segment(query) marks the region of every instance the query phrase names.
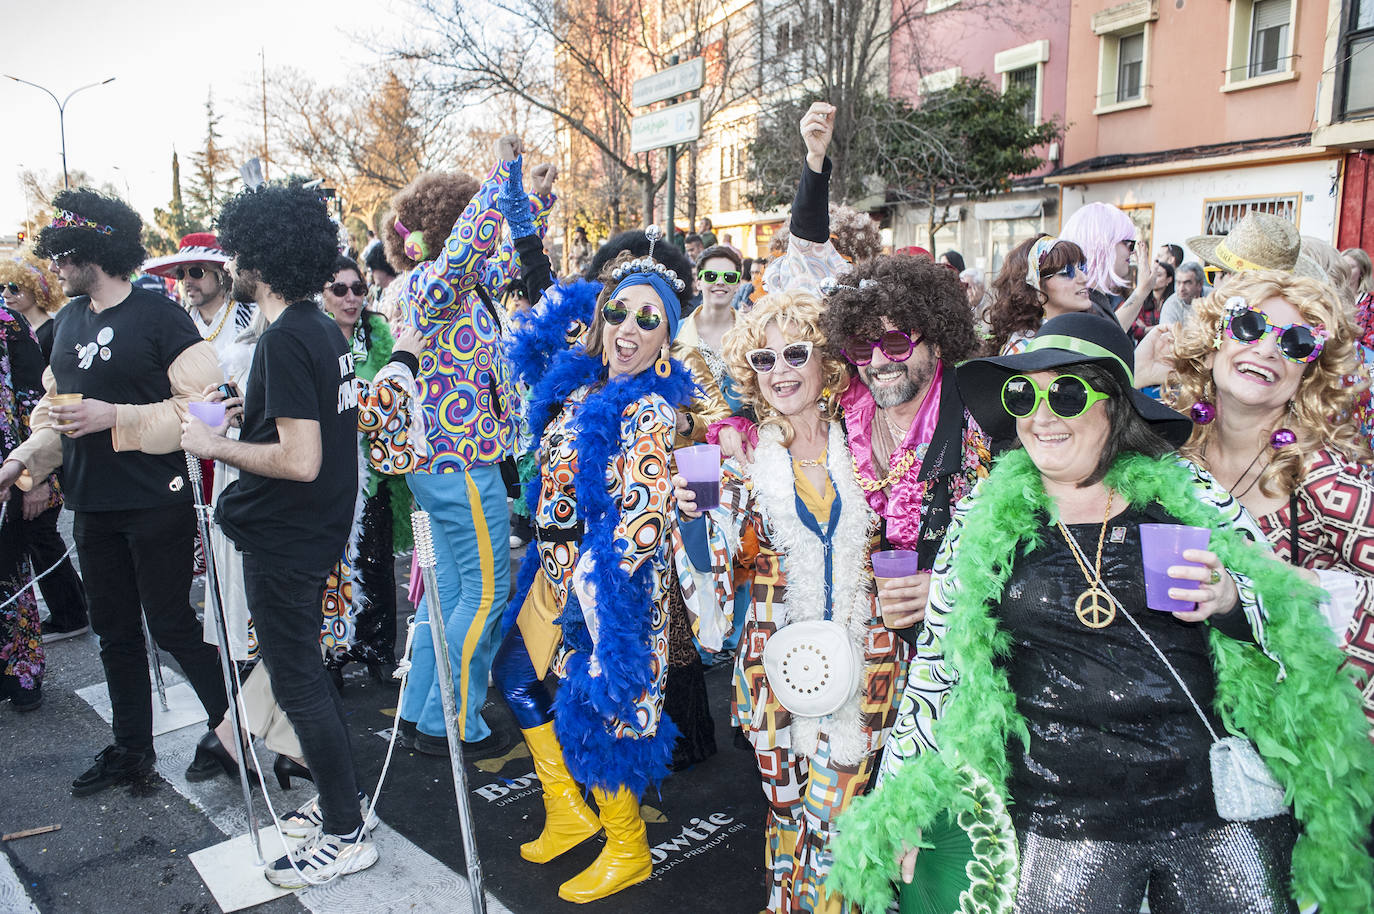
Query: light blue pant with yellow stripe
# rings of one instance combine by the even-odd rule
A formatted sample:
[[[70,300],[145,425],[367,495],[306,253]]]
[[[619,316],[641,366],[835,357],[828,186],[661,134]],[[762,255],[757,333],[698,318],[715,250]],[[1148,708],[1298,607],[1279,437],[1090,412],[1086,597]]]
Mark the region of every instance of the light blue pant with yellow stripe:
[[[490,731],[480,713],[486,699],[489,670],[500,641],[501,621],[506,609],[510,589],[509,522],[505,488],[499,465],[474,467],[465,472],[407,475],[407,481],[419,507],[430,515],[435,551],[438,594],[443,611],[457,706],[462,717],[462,740],[471,742],[485,738]],[[443,737],[446,733],[443,710],[435,672],[435,658],[432,640],[426,627],[413,638],[412,664],[398,714],[430,736]],[[416,622],[429,620],[427,600],[417,608]]]

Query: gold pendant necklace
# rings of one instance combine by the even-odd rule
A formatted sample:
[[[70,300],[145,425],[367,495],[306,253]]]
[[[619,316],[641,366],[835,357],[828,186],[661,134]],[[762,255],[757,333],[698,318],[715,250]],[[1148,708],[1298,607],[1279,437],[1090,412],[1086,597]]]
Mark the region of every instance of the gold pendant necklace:
[[[1080,594],[1075,602],[1074,611],[1080,623],[1091,629],[1100,629],[1108,626],[1114,621],[1116,613],[1115,605],[1107,591],[1101,585],[1101,565],[1107,525],[1110,518],[1114,494],[1110,489],[1099,539],[1094,571],[1091,575],[1080,557],[1070,532],[1060,520],[1056,525],[1065,539],[1088,585],[1087,589]]]

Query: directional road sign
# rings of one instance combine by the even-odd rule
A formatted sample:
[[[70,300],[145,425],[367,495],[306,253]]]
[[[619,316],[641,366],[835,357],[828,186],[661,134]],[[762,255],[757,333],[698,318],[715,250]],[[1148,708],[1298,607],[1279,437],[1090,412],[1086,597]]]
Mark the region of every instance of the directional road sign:
[[[700,98],[685,102],[631,118],[631,151],[637,153],[664,147],[693,142],[701,137],[702,111]]]
[[[647,76],[635,81],[632,86],[632,106],[641,107],[700,89],[704,83],[704,58],[697,57]]]

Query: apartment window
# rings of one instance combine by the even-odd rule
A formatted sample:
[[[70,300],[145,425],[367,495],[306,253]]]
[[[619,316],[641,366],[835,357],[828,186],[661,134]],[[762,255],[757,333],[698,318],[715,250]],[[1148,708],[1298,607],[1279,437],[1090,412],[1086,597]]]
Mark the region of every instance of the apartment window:
[[[1252,78],[1285,70],[1289,54],[1291,0],[1255,0],[1252,10],[1249,50],[1248,76]]]
[[[1029,124],[1038,124],[1041,120],[1041,95],[1045,62],[1049,60],[1049,40],[1041,39],[1018,47],[999,52],[994,57],[994,72],[1001,74],[1003,93],[1014,87],[1029,89],[1029,95],[1022,112]]]
[[[1039,64],[1007,72],[1005,80],[1005,89],[1025,89],[1030,91],[1023,103],[1021,111],[1023,118],[1032,125],[1037,122],[1038,82]]]
[[[1159,14],[1156,0],[1128,0],[1093,14],[1090,25],[1099,39],[1099,64],[1096,114],[1107,114],[1122,108],[1133,108],[1149,104],[1151,44],[1152,27]]]
[[[1144,57],[1144,31],[1133,34],[1121,36],[1118,40],[1118,49],[1117,78],[1115,99],[1118,103],[1137,100],[1142,98]]]
[[[1225,235],[1248,212],[1259,212],[1277,215],[1297,225],[1300,194],[1288,194],[1250,198],[1234,198],[1215,200],[1204,200],[1203,235]]]
[[[1374,116],[1374,0],[1350,0],[1341,45],[1342,51],[1340,57],[1345,64],[1341,80],[1341,118]]]
[[[740,143],[721,145],[719,149],[720,160],[719,173],[720,174],[718,208],[722,211],[731,211],[739,208],[741,186],[743,177],[744,147]]]
[[[788,53],[791,49],[791,24],[785,20],[776,27],[775,51],[779,56]]]

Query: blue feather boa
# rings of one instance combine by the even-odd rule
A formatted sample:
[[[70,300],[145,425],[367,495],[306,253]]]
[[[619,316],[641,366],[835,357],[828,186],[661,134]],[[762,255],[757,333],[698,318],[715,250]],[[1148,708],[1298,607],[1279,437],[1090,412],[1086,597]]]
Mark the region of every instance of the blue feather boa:
[[[580,783],[610,791],[624,787],[640,795],[667,774],[677,727],[663,714],[655,732],[636,738],[616,738],[612,728],[616,722],[636,722],[636,702],[654,683],[651,629],[654,569],[647,563],[632,575],[624,571],[614,537],[620,514],[605,483],[607,469],[621,449],[620,419],[638,402],[657,395],[673,407],[685,406],[697,392],[690,371],[673,359],[669,376],[661,379],[651,370],[606,381],[604,365],[578,345],[567,348],[567,328],[585,312],[585,283],[572,283],[571,295],[547,296],[540,312],[521,331],[509,352],[526,382],[535,381],[528,407],[529,426],[538,441],[572,394],[585,386],[594,388],[577,410],[574,425],[580,469],[575,483],[578,513],[586,528],[579,551],[591,555],[594,565],[592,580],[600,598],[598,657],[602,672],[593,678],[588,669],[592,645],[581,608],[571,591],[560,620],[565,645],[573,651],[565,659],[564,679],[556,697],[554,725],[570,772]],[[505,622],[507,629],[514,622],[541,564],[536,560],[523,561]],[[541,482],[537,476],[524,484],[528,504],[537,506]],[[538,376],[530,369],[543,364]]]

